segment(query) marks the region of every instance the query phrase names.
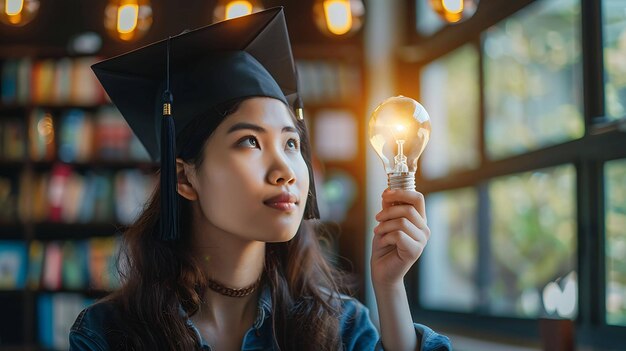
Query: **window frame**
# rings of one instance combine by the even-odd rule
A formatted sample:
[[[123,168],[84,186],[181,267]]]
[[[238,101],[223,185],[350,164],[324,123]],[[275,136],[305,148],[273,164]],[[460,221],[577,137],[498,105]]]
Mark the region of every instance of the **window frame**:
[[[606,324],[606,281],[604,220],[604,162],[626,157],[626,116],[617,121],[605,122],[602,2],[594,0],[579,0],[580,6],[583,111],[585,130],[581,138],[497,160],[490,160],[486,154],[485,136],[484,53],[481,35],[489,28],[535,2],[552,0],[517,0],[503,1],[483,0],[473,18],[453,26],[446,26],[426,38],[417,32],[416,0],[408,0],[407,5],[407,45],[399,55],[399,72],[408,70],[419,72],[423,66],[468,43],[475,45],[479,55],[479,146],[480,164],[478,169],[454,172],[440,179],[423,179],[418,175],[418,190],[425,194],[465,187],[474,187],[478,193],[478,273],[475,279],[479,293],[478,300],[487,299],[483,289],[489,278],[485,268],[489,266],[489,215],[488,182],[496,177],[503,176],[566,164],[573,164],[576,170],[576,251],[578,282],[578,313],[574,321],[576,344],[612,348],[621,346],[621,338],[626,332],[626,326],[615,326]],[[540,342],[539,319],[491,316],[479,309],[470,313],[433,310],[419,305],[419,262],[409,273],[406,278],[412,314],[417,321],[428,323],[446,330],[463,334],[482,335],[489,339],[503,339],[528,343],[529,339],[536,343]],[[398,74],[397,80],[400,91],[410,96],[420,96],[419,78],[408,83],[406,74]]]

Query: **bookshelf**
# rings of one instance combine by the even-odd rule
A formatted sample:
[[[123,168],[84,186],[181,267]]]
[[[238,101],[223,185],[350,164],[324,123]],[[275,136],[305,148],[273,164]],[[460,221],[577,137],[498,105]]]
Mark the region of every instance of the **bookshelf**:
[[[67,332],[80,310],[117,287],[119,283],[115,270],[115,257],[123,230],[130,223],[155,183],[157,168],[114,107],[109,103],[89,67],[98,57],[69,57],[53,54],[1,58],[0,63],[0,304],[3,311],[0,321],[0,350],[67,350]]]

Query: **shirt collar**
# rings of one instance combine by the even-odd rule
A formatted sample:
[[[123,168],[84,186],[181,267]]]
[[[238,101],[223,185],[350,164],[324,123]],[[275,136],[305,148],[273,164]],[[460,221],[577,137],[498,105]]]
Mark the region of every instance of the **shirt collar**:
[[[257,315],[254,323],[252,327],[258,330],[262,326],[266,319],[270,317],[271,313],[272,300],[271,297],[271,292],[270,288],[268,284],[263,284],[261,292],[259,296],[257,307]],[[201,347],[208,347],[208,345],[203,339],[199,331],[188,316],[187,312],[183,308],[179,303],[179,312],[182,317],[186,319],[186,323],[188,327],[194,331],[200,342]]]

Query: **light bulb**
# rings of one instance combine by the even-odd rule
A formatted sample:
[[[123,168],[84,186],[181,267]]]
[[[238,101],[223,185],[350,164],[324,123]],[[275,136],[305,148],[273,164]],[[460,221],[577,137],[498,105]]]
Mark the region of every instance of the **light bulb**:
[[[216,22],[239,17],[247,15],[263,10],[263,6],[260,0],[218,0],[213,12],[213,21]]]
[[[369,126],[369,132],[370,142],[383,163],[388,177],[388,184],[391,189],[415,190],[415,175],[418,159],[424,150],[429,140],[431,129],[431,125],[429,115],[423,106],[413,99],[402,96],[390,97],[375,108],[370,119]]]
[[[479,0],[431,0],[430,2],[433,9],[442,19],[449,23],[456,23],[461,22],[473,16],[478,6]]]
[[[344,37],[349,36],[357,32],[362,26],[365,10],[365,8],[362,0],[315,0],[312,13],[316,24],[323,34],[333,37]]]
[[[0,0],[0,21],[11,26],[22,26],[30,22],[36,15],[40,6],[39,0]]]
[[[107,31],[111,37],[121,41],[128,42],[134,41],[145,35],[150,28],[152,23],[152,8],[149,0],[109,0],[105,10],[104,24]]]

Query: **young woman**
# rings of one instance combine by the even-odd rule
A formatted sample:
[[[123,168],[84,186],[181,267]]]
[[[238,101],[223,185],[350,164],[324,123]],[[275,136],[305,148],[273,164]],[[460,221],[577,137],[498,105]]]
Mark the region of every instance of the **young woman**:
[[[449,350],[449,340],[424,326],[412,322],[403,280],[405,274],[421,255],[430,234],[426,221],[423,195],[408,191],[385,191],[382,195],[382,211],[375,216],[380,223],[374,231],[371,271],[379,310],[381,335],[375,329],[364,306],[346,295],[341,276],[324,260],[315,231],[316,204],[305,124],[292,112],[281,71],[294,71],[290,48],[288,62],[276,59],[276,41],[283,37],[280,47],[289,47],[281,9],[272,9],[244,18],[225,22],[183,35],[171,43],[173,52],[177,47],[192,46],[193,58],[178,57],[178,69],[166,78],[165,90],[177,94],[173,105],[176,143],[175,180],[177,195],[165,201],[167,181],[163,178],[141,215],[125,234],[124,277],[122,289],[80,313],[70,333],[71,350],[367,350]],[[154,156],[154,131],[139,130],[137,119],[146,117],[132,106],[142,105],[137,88],[148,92],[146,100],[154,99],[154,92],[163,90],[163,78],[146,85],[146,67],[127,68],[157,49],[149,46],[94,68],[109,95],[147,148]],[[245,49],[238,50],[214,48],[211,41],[226,35],[231,38],[250,31],[258,34],[262,54],[250,48],[258,45],[246,37]],[[174,220],[176,236],[164,235],[165,212],[180,201],[180,218]],[[197,53],[208,46],[213,48],[200,59]],[[169,138],[163,137],[160,147],[163,153]],[[263,36],[269,30],[273,36]]]

